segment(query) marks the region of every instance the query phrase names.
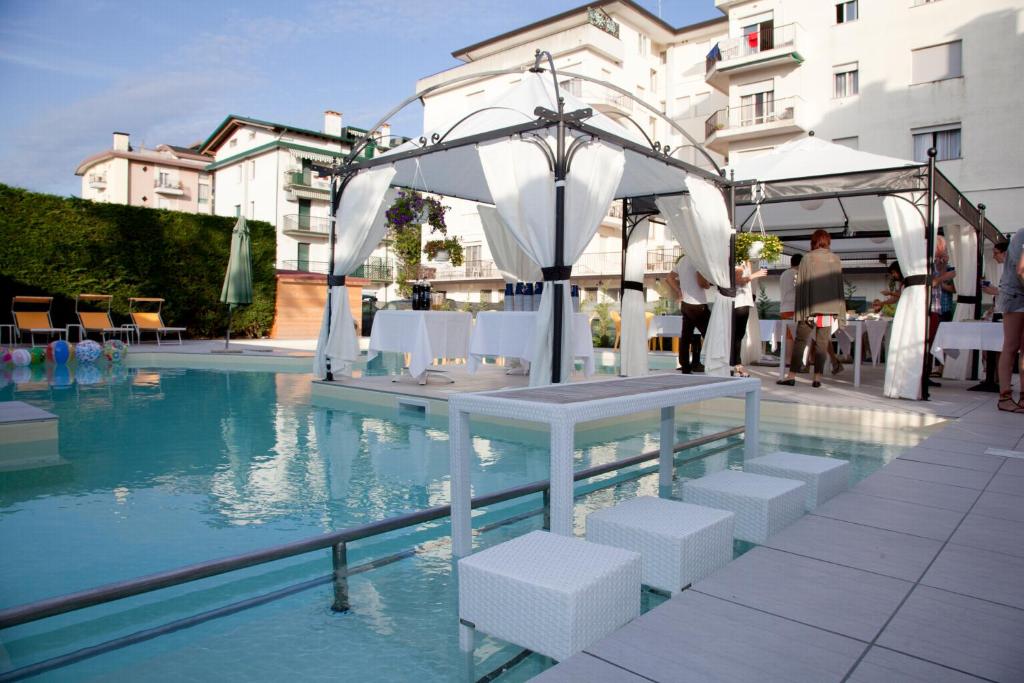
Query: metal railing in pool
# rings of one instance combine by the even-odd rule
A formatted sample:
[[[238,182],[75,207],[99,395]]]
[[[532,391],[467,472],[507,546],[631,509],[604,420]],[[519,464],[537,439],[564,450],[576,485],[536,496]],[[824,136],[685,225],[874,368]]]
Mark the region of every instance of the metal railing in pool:
[[[350,568],[347,559],[348,543],[450,517],[451,505],[441,505],[257,551],[200,563],[0,610],[0,630],[83,609],[251,567],[330,548],[332,555],[332,574],[174,622],[126,636],[49,660],[0,674],[0,681],[18,680],[126,646],[255,606],[331,581],[334,587],[331,609],[338,612],[349,611],[348,577],[411,556],[415,550],[404,551]],[[544,495],[544,528],[548,527],[549,499],[549,480],[543,480],[472,498],[472,509],[480,508],[540,493]],[[574,481],[584,480],[658,459],[661,452],[653,450],[623,459],[583,469],[574,474]],[[675,444],[672,452],[677,453],[744,434],[744,426],[739,426]],[[538,510],[493,524],[490,528],[536,515]],[[679,464],[687,464],[720,452],[714,451],[684,460]],[[620,485],[624,480],[616,479],[587,492]]]

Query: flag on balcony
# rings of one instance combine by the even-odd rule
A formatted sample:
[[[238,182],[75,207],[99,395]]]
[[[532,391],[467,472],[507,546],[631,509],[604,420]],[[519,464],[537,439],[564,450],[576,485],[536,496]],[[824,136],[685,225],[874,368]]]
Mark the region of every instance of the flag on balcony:
[[[758,31],[747,34],[748,47],[755,49],[758,47],[759,37]]]

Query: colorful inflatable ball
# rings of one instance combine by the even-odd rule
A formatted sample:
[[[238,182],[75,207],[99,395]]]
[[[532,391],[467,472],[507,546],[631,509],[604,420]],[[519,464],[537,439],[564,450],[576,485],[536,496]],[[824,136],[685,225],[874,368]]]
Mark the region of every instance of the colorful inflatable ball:
[[[26,349],[17,348],[12,353],[12,361],[15,366],[22,367],[30,365],[32,361],[32,357],[29,351]]]
[[[123,341],[113,339],[105,342],[103,346],[103,355],[106,360],[113,363],[118,363],[123,360],[127,353],[127,348]]]
[[[59,365],[65,364],[69,361],[73,354],[72,346],[63,340],[57,340],[49,344],[46,348],[46,359]]]
[[[32,347],[30,350],[30,356],[31,364],[43,364],[46,359],[46,347]]]
[[[0,347],[0,365],[9,365],[13,363],[13,359],[12,355],[14,348],[6,348]]]
[[[77,344],[75,354],[78,361],[84,363],[94,363],[100,356],[102,352],[102,347],[96,342],[92,340],[85,340]]]

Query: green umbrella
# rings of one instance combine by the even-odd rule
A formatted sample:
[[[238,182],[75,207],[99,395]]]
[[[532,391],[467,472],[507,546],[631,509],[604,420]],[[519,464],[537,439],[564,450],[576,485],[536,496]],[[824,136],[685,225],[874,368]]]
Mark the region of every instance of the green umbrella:
[[[252,304],[252,265],[249,230],[244,216],[240,216],[233,229],[229,260],[221,295],[220,301],[229,305],[229,316],[224,349],[228,349],[232,313],[237,306]]]

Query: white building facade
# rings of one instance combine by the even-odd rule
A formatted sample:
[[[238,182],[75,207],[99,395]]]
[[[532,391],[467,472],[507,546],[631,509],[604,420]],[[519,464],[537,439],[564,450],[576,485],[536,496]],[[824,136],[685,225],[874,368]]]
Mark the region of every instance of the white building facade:
[[[535,49],[550,51],[560,72],[598,78],[625,89],[676,122],[708,149],[719,166],[739,156],[766,153],[784,142],[811,134],[861,150],[922,161],[929,146],[938,149],[939,168],[975,203],[987,204],[989,218],[1006,233],[1016,230],[1024,213],[1024,138],[1017,124],[1020,94],[1011,85],[1024,70],[1024,1],[994,0],[971,4],[954,0],[714,0],[722,18],[675,29],[629,0],[604,0],[560,14],[452,53],[465,64],[418,81],[418,90],[458,77],[485,71],[533,66]],[[503,284],[490,256],[473,203],[446,198],[451,207],[450,232],[464,241],[467,263],[458,269],[435,263],[434,287],[456,300],[498,302]],[[565,75],[560,85],[629,127],[635,123],[653,140],[672,146],[675,157],[707,168],[707,162],[665,122],[614,91]],[[614,206],[574,271],[574,279],[586,289],[600,289],[617,299],[621,241],[621,220]],[[514,74],[444,88],[425,97],[424,126],[427,131],[487,102],[519,79]],[[669,269],[677,247],[661,226],[652,225],[646,283],[651,285]],[[859,295],[871,301],[884,284],[882,264],[848,274]],[[773,281],[767,297],[778,300]]]

